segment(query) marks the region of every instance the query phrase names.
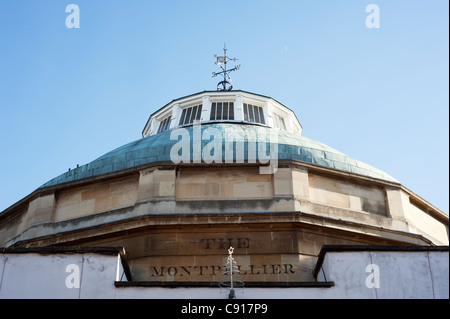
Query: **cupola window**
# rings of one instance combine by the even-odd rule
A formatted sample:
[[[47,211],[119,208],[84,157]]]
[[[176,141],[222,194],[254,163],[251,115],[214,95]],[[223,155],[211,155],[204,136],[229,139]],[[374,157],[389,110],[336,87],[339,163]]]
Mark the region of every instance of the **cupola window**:
[[[161,122],[158,129],[158,133],[160,133],[168,130],[170,125],[171,120],[171,116],[167,116],[169,117],[164,118]]]
[[[234,103],[232,102],[213,102],[211,106],[210,120],[234,120]]]
[[[244,121],[257,123],[266,125],[265,124],[265,122],[263,109],[264,108],[253,105],[244,103],[243,105],[244,109]]]
[[[184,108],[182,112],[180,120],[179,125],[184,125],[191,124],[196,120],[200,120],[201,118],[202,106],[201,104],[192,107]]]
[[[287,130],[286,129],[284,118],[276,114],[274,114],[274,123],[275,127],[283,130]]]

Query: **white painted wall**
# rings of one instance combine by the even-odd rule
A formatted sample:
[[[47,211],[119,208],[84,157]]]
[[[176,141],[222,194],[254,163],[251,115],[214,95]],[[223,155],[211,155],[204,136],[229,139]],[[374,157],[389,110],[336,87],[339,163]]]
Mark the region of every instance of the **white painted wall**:
[[[119,256],[94,254],[58,254],[44,255],[34,253],[18,254],[7,254],[0,255],[0,299],[13,298],[25,299],[30,298],[72,299],[85,298],[115,298],[115,288],[114,283],[116,276]],[[79,289],[75,286],[79,281]]]
[[[336,291],[339,298],[370,298],[385,299],[400,298],[404,299],[431,298],[449,298],[449,256],[448,252],[331,252],[326,254],[322,269],[317,277],[319,281],[324,280],[325,276],[329,280],[334,281],[335,287],[331,289]],[[365,282],[369,280],[369,288]],[[378,275],[379,280],[373,280]]]
[[[245,288],[242,294],[237,295],[238,299],[282,299],[361,298],[380,299],[403,298],[449,298],[449,255],[447,251],[391,251],[327,252],[318,275],[318,281],[333,281],[335,285],[329,288]],[[45,254],[31,253],[2,253],[0,257],[0,299],[13,298],[103,298],[108,299],[119,298],[192,299],[227,299],[227,295],[222,293],[219,288],[173,288],[151,287],[115,287],[114,282],[122,277],[123,270],[119,255],[104,255],[96,253]],[[75,285],[79,278],[79,286]],[[73,271],[78,268],[79,272]]]

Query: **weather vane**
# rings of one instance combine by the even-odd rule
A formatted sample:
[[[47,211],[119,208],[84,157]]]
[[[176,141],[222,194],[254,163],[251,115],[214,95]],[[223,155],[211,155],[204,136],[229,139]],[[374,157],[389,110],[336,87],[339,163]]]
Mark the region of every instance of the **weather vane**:
[[[232,83],[231,82],[231,78],[229,74],[230,72],[239,70],[240,66],[240,65],[237,66],[231,69],[227,69],[227,63],[230,61],[235,61],[238,59],[234,58],[228,58],[227,53],[226,44],[224,44],[224,56],[219,56],[215,55],[216,60],[215,64],[216,64],[223,70],[220,72],[213,72],[213,77],[223,74],[223,81],[219,82],[217,86],[217,90],[220,91],[231,91],[233,87]]]

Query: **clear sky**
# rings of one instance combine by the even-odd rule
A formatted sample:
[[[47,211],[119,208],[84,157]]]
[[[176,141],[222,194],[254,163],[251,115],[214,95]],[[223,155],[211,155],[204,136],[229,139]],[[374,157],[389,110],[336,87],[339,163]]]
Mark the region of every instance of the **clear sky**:
[[[311,0],[307,1],[263,0],[218,1],[58,0],[0,0],[0,212],[32,192],[44,183],[79,164],[86,164],[109,151],[141,137],[141,132],[150,114],[173,99],[205,90],[215,90],[218,79],[210,75],[219,69],[214,65],[214,54],[221,54],[225,41],[230,56],[239,58],[241,69],[232,74],[234,88],[270,96],[294,110],[304,129],[303,135],[328,145],[352,157],[385,171],[411,190],[448,214],[449,206],[449,0]],[[80,10],[80,28],[67,28],[65,8],[70,4],[77,4]],[[379,6],[380,28],[366,28],[366,8],[370,3]]]

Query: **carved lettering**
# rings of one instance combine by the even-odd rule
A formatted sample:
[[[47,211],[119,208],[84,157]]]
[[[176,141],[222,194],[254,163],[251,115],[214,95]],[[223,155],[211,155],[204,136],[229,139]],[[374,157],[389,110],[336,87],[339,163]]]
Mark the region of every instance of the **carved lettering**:
[[[215,239],[201,239],[200,242],[205,242],[205,249],[211,249],[211,243],[214,243],[215,241]]]
[[[272,267],[272,274],[281,274],[281,267],[278,263],[278,265],[271,265]]]
[[[182,265],[176,266],[172,265],[164,267],[165,266],[158,267],[152,266],[150,271],[151,277],[164,277],[168,276],[171,277],[210,276],[220,276],[223,268],[218,265],[204,265],[188,266]],[[272,275],[287,274],[285,275],[295,274],[295,270],[293,264],[272,264],[268,265],[250,265],[243,270],[241,265],[236,265],[242,275]]]
[[[262,265],[263,267],[263,274],[267,274],[266,269],[266,265]]]
[[[233,240],[231,239],[220,239],[220,244],[219,249],[227,249],[231,246],[233,246]]]
[[[160,267],[159,272],[158,271],[156,268],[157,267],[152,267],[152,275],[151,275],[152,277],[157,276],[164,276],[164,267]]]
[[[220,272],[222,268],[223,267],[217,266],[211,266],[211,271],[212,269],[211,275],[213,275],[213,276],[217,274],[220,274]]]
[[[198,274],[199,276],[203,276],[203,271],[204,267],[206,269],[209,267],[207,266],[194,266],[194,269],[199,269],[199,273]]]
[[[168,268],[167,273],[170,276],[174,277],[177,273],[178,271],[176,267],[172,266]]]
[[[249,238],[238,238],[238,243],[237,248],[249,248]]]
[[[243,249],[250,248],[250,239],[248,238],[204,238],[200,240],[200,241],[205,249],[220,249],[222,250],[227,249],[231,246],[232,246],[238,249]]]
[[[287,274],[289,273],[294,274],[295,272],[295,270],[293,270],[293,265],[291,264],[284,264],[285,270],[285,272],[283,273]],[[288,269],[289,267],[289,271]]]
[[[191,268],[193,267],[189,266],[185,267],[186,266],[180,266],[182,272],[180,272],[180,276],[184,276],[185,273],[188,276],[192,275],[191,274]],[[189,268],[189,270],[186,269]]]
[[[257,275],[261,273],[259,271],[257,272],[254,271],[254,265],[250,265],[250,274],[253,274],[251,275],[256,274]]]

